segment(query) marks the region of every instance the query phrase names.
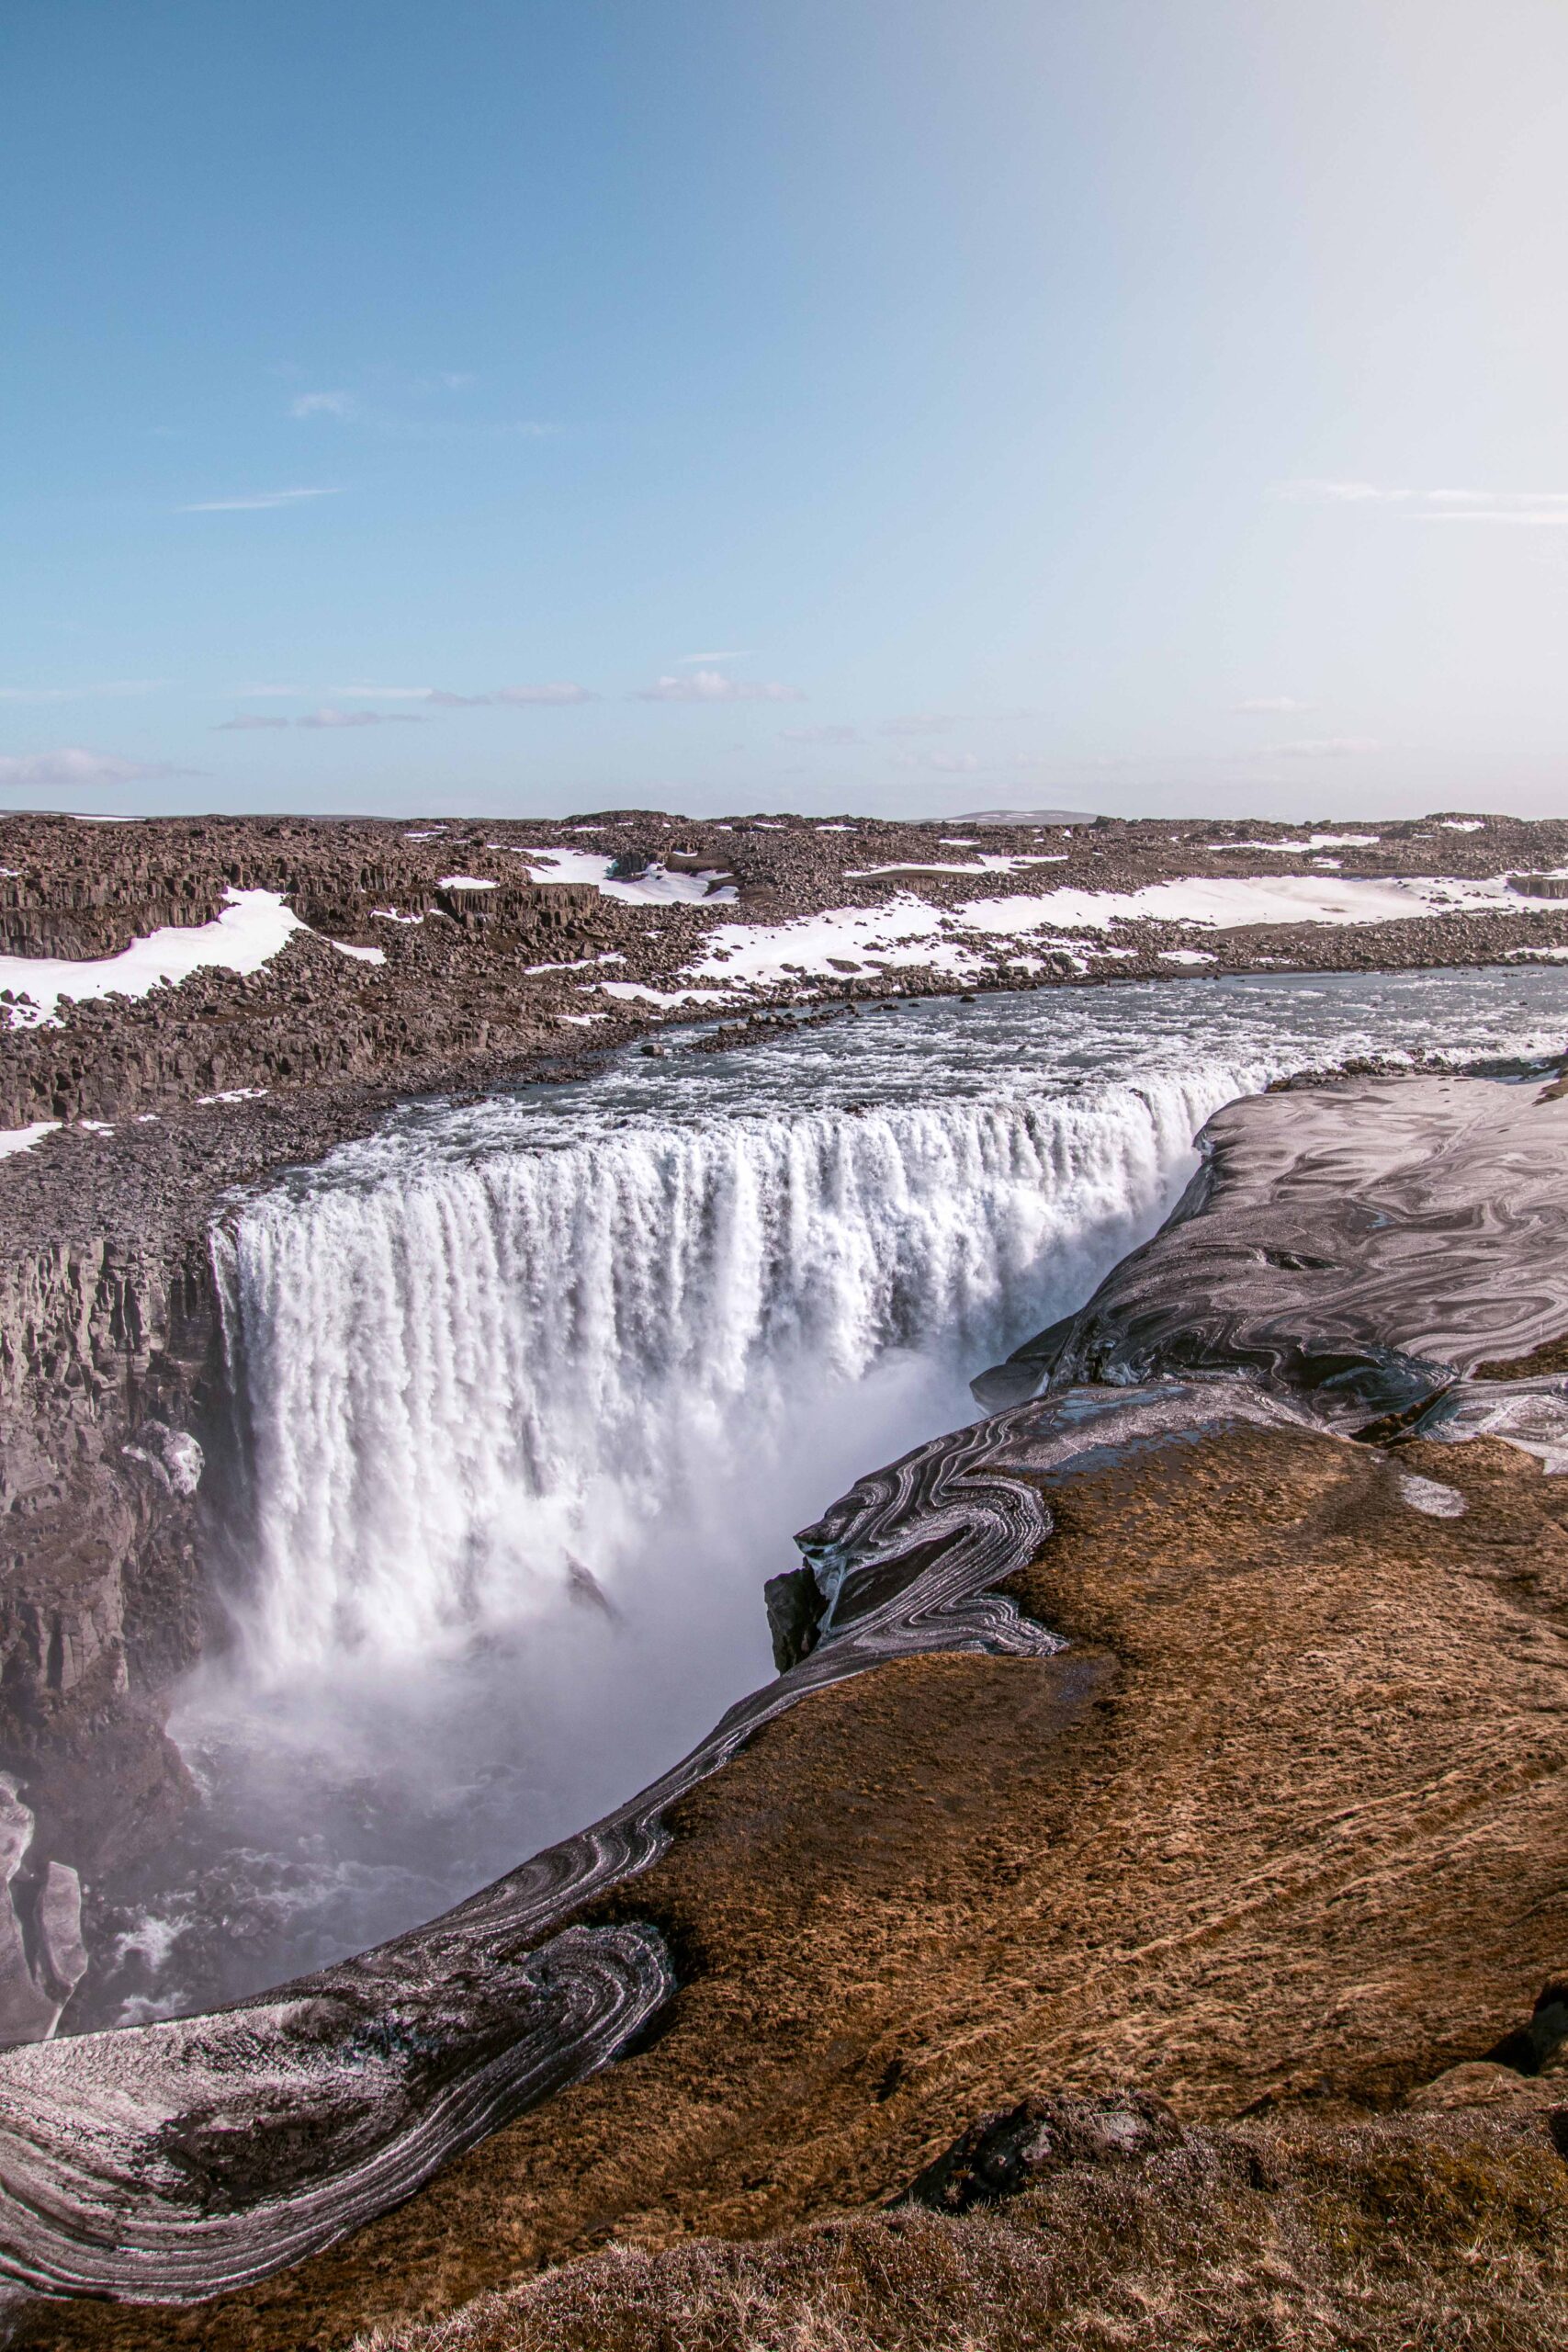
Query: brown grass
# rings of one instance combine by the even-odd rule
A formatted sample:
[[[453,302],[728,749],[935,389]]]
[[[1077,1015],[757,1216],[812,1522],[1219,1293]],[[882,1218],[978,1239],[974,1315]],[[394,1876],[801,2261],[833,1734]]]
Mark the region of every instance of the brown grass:
[[[1568,1334],[1543,1343],[1527,1355],[1513,1358],[1493,1360],[1476,1365],[1473,1376],[1489,1381],[1506,1381],[1550,1374],[1568,1371]]]
[[[361,2337],[357,2352],[1558,2352],[1568,2337],[1568,2172],[1535,2114],[1495,2121],[1471,2114],[1301,2130],[1285,2126],[1195,2133],[1186,2150],[1128,2168],[1076,2167],[1002,2209],[957,2220],[906,2210],[797,2230],[753,2245],[709,2239],[652,2255],[616,2250],[474,2303],[437,2324]]]
[[[1499,1443],[1404,1446],[1397,1463],[1464,1489],[1465,1516],[1435,1521],[1407,1507],[1385,1456],[1305,1432],[1243,1430],[1078,1469],[1052,1487],[1057,1532],[1013,1588],[1028,1611],[1074,1637],[1060,1659],[911,1658],[819,1695],[782,1718],[674,1810],[671,1852],[591,1914],[653,1918],[676,1951],[682,1987],[655,2036],[626,2059],[491,2137],[406,2205],[278,2278],[196,2310],[59,2305],[45,2313],[48,2352],[337,2352],[368,2329],[425,2325],[549,2271],[560,2343],[617,2342],[568,2319],[579,2280],[639,2276],[611,2245],[694,2268],[681,2295],[706,2296],[705,2264],[787,2303],[799,2232],[870,2212],[942,2152],[972,2118],[1039,2089],[1073,2094],[1132,2083],[1167,2100],[1184,2123],[1221,2129],[1271,2110],[1355,2118],[1396,2109],[1406,2092],[1522,2025],[1545,1978],[1568,1970],[1568,1483]],[[1342,2253],[1334,2290],[1353,2318],[1356,2264],[1385,2277],[1377,2205],[1357,2189],[1336,2224],[1371,2247]],[[1167,2343],[1292,2341],[1209,2335],[1190,2268],[1175,2257],[1147,2271],[1191,2318]],[[845,2344],[941,2343],[890,2291]],[[1052,2320],[1060,2343],[1146,2343],[1119,2303],[1111,2322]],[[875,2245],[894,2267],[915,2258],[884,2223],[855,2222],[847,2246]],[[1214,2254],[1256,2287],[1258,2246],[1241,2231]],[[900,2224],[913,2245],[977,2252],[988,2240]],[[827,2303],[798,2324],[849,2329],[856,2305]],[[662,2340],[674,2352],[706,2342],[688,2317]],[[772,2346],[750,2318],[716,2341]],[[988,2346],[970,2304],[959,2297],[953,2325]],[[1025,2222],[1000,2222],[1009,2263]],[[731,2242],[756,2254],[692,2254]]]

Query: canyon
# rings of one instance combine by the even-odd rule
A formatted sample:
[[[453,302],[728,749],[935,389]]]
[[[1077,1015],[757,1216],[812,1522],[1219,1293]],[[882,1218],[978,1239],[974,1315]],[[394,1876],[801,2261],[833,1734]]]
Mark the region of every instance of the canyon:
[[[18,2284],[152,2305],[19,2307],[49,2342],[346,2343],[354,2328],[425,2314],[600,2244],[755,2235],[891,2196],[981,2107],[1035,2087],[1137,2079],[1196,2127],[1265,2099],[1381,2112],[1494,2042],[1562,1956],[1550,1831],[1559,1374],[1538,1352],[1568,1327],[1555,1178],[1568,936],[1550,888],[1568,830],[1458,817],[1350,838],[1258,826],[943,829],[766,820],[703,826],[620,811],[553,828],[6,823],[9,1156],[0,1174],[8,1256],[0,1326],[6,1521],[0,1755],[17,1812],[15,2013],[63,2032],[0,2056],[0,2255]],[[193,1729],[203,1704],[287,1729],[277,1690],[447,1657],[457,1694],[526,1689],[545,1727],[473,1809],[488,1825],[426,1888],[382,1822],[364,1852],[391,1887],[272,1943],[184,1940],[186,1974],[158,1974],[173,1852],[223,1793]],[[570,1687],[629,1727],[616,1762],[519,1804],[551,1736],[548,1690],[642,1609],[665,1613],[671,1661],[701,1612],[712,1663],[635,1737],[620,1685]],[[1138,1976],[1126,1952],[1230,1914],[1258,1774],[1280,1776],[1282,1808],[1247,1868],[1291,1913],[1293,1993],[1270,2060],[1234,2045],[1261,1950],[1238,1925],[1219,1974]],[[1367,1933],[1393,1973],[1368,2013],[1328,1932],[1314,1820],[1376,1817]],[[1406,1796],[1354,1729],[1379,1711],[1348,1650],[1315,1694],[1294,1667],[1313,1608],[1377,1629],[1384,1688],[1410,1691]],[[1122,1772],[1177,1771],[1181,1678],[1240,1744],[1193,1827],[1175,1778],[1135,1828],[1115,1811]],[[276,943],[120,990],[46,997],[52,967],[238,954],[234,914]],[[1503,1928],[1458,1956],[1499,1881],[1455,1893],[1443,1857],[1505,1833],[1521,1874]],[[1012,1914],[1051,1921],[1059,2025],[1044,2031],[1010,1941]],[[1126,1846],[1136,1922],[1112,1923],[1094,1827]],[[1188,1926],[1155,1928],[1167,1851],[1195,1856]],[[1393,1954],[1413,1932],[1447,1954],[1454,2014]],[[688,1578],[637,1593],[661,1513]],[[829,1510],[784,1557],[803,1461]],[[1529,1688],[1479,1668],[1506,1620]],[[1253,1551],[1220,1618],[1226,1547],[1247,1525]],[[1122,2027],[1088,2001],[1113,1951]],[[368,1709],[368,1736],[392,1747],[413,1718]],[[1541,1719],[1517,1761],[1498,1714]],[[1050,1871],[1024,1825],[1046,1805]]]

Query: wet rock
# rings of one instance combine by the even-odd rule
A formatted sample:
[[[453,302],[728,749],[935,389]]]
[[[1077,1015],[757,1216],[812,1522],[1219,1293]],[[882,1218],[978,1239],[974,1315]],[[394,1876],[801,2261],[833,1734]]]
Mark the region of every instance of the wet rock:
[[[184,1498],[196,1495],[205,1464],[201,1444],[187,1432],[176,1430],[155,1419],[142,1424],[134,1442],[122,1448],[126,1455],[145,1464],[167,1493]]]
[[[1032,2095],[1013,2108],[987,2114],[970,2126],[943,2155],[915,2177],[903,2200],[952,2215],[1019,2194],[1044,2177],[1073,2165],[1132,2164],[1184,2145],[1186,2133],[1168,2107],[1155,2097],[1131,2090],[1097,2096]]]

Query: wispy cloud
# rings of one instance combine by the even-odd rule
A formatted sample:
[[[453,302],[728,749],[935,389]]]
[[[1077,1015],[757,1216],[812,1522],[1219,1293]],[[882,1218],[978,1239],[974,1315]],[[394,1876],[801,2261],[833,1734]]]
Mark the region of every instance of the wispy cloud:
[[[1410,490],[1383,487],[1362,481],[1314,478],[1284,480],[1269,486],[1269,497],[1292,503],[1371,504],[1397,503],[1410,500],[1414,494]]]
[[[676,667],[690,667],[754,658],[755,649],[731,649],[695,653],[677,658]]]
[[[633,699],[655,702],[694,702],[716,704],[744,702],[795,702],[806,699],[803,690],[776,682],[738,681],[716,671],[698,668],[685,676],[668,675],[659,678],[652,685],[634,690]]]
[[[1273,745],[1269,755],[1292,759],[1319,759],[1346,757],[1377,751],[1382,747],[1377,740],[1365,737],[1337,736],[1314,739],[1304,739]]]
[[[782,740],[805,744],[828,745],[845,745],[859,742],[861,739],[858,729],[851,725],[829,725],[781,730]]]
[[[1240,715],[1293,716],[1308,713],[1314,707],[1310,704],[1288,695],[1249,697],[1234,705],[1234,710]]]
[[[49,704],[91,698],[107,698],[139,695],[153,692],[170,682],[161,680],[141,680],[88,684],[63,687],[0,686],[0,702],[26,704]]]
[[[879,731],[886,736],[907,738],[928,736],[949,732],[955,722],[950,715],[932,711],[897,715],[884,722]]]
[[[249,493],[187,503],[174,511],[183,513],[206,513],[259,511],[287,507],[306,502],[343,494],[341,487],[299,487],[269,492]]]
[[[283,717],[253,713],[241,713],[217,725],[213,731],[247,731],[285,729],[290,722]]]
[[[359,403],[353,394],[343,390],[302,393],[290,401],[289,414],[298,421],[318,416],[327,416],[341,421],[350,421],[359,414]]]
[[[369,727],[390,723],[423,723],[419,714],[409,712],[383,712],[364,708],[346,710],[333,707],[324,707],[312,713],[299,717],[292,723],[300,728],[322,729],[336,729]]]
[[[985,763],[974,752],[933,750],[921,752],[899,751],[891,754],[892,763],[900,768],[943,775],[973,775],[984,772],[995,773],[1016,766],[1033,766],[1032,762]]]
[[[164,779],[199,773],[164,763],[147,763],[115,755],[99,753],[82,747],[70,746],[35,754],[0,756],[0,787],[62,786],[104,786]]]
[[[554,436],[560,429],[555,423],[534,417],[479,417],[454,412],[455,397],[471,390],[479,379],[468,371],[441,370],[410,378],[396,371],[372,370],[368,389],[310,389],[302,369],[289,363],[273,371],[287,382],[308,384],[288,397],[288,414],[298,422],[327,419],[386,439],[419,443],[536,441]]]
[[[1433,522],[1479,522],[1538,527],[1568,526],[1568,492],[1502,492],[1453,488],[1423,490],[1350,480],[1307,478],[1279,482],[1270,487],[1270,497],[1289,503],[1392,508],[1415,520]]]
[[[268,684],[245,685],[233,690],[235,699],[242,700],[270,698],[299,698],[305,690],[296,686]]]
[[[502,419],[494,421],[408,417],[377,413],[365,418],[366,423],[388,439],[427,444],[536,442],[555,437],[563,428],[552,422],[531,418]]]
[[[331,688],[332,694],[344,700],[363,699],[379,701],[415,700],[447,708],[473,708],[491,707],[568,706],[585,704],[597,698],[590,689],[575,682],[554,681],[533,684],[509,685],[469,695],[430,686],[379,686],[354,684]]]

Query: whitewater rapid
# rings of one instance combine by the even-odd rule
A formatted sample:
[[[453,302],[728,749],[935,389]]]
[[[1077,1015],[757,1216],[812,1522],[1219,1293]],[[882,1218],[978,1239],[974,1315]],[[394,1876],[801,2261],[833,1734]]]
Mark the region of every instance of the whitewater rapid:
[[[1159,1226],[1196,1166],[1193,1136],[1219,1105],[1282,1074],[1369,1054],[1474,1057],[1560,1052],[1568,1024],[1568,973],[1530,971],[1177,983],[878,1009],[746,1052],[621,1057],[589,1082],[404,1108],[377,1135],[237,1205],[215,1235],[236,1432],[220,1567],[234,1638],[187,1685],[172,1725],[209,1799],[199,1831],[124,1931],[123,2016],[151,2015],[328,1962],[432,1913],[651,1780],[771,1670],[761,1583],[795,1561],[791,1535],[869,1468],[974,1417],[968,1377],[1085,1298],[1115,1261]]]

